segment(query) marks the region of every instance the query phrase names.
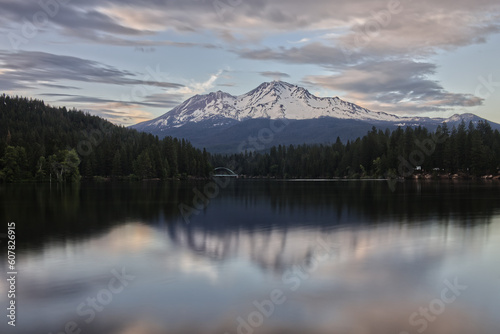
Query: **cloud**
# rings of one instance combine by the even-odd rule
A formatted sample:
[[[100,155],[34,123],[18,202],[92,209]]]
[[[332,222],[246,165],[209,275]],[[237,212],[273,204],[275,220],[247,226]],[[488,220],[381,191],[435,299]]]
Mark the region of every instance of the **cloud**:
[[[314,42],[300,47],[292,47],[288,48],[284,47],[280,47],[276,49],[267,48],[253,49],[246,48],[240,49],[233,49],[232,52],[236,53],[242,58],[256,60],[272,60],[285,63],[298,64],[310,64],[331,67],[349,64],[362,60],[367,56],[363,54],[357,54],[350,56],[346,55],[339,47],[325,45],[324,43],[318,42]]]
[[[58,105],[64,105],[68,102],[72,102],[74,107],[79,110],[84,110],[101,117],[105,118],[114,123],[127,126],[130,125],[154,118],[153,114],[143,109],[144,103],[139,103],[123,101],[119,101],[94,97],[81,96],[68,94],[54,94],[48,93],[46,94],[40,94],[40,96],[53,97],[64,97],[62,98],[50,103]]]
[[[131,1],[108,1],[104,3],[96,0],[83,1],[73,0],[64,4],[58,1],[27,1],[1,0],[2,16],[0,23],[5,32],[4,36],[17,41],[21,40],[18,45],[10,45],[15,49],[23,46],[35,37],[50,32],[68,37],[71,44],[75,37],[91,43],[124,46],[163,46],[217,48],[216,45],[208,43],[198,43],[182,42],[151,38],[160,32],[172,29],[179,31],[188,31],[193,29],[189,27],[188,21],[175,19],[174,16],[167,15],[166,8],[176,8],[175,2],[168,4],[169,1],[147,1],[139,5]],[[34,30],[33,37],[25,33],[27,24],[29,25],[30,31]],[[180,13],[182,6],[170,14]],[[40,20],[40,16],[45,18]]]
[[[479,105],[482,99],[466,94],[457,94],[446,90],[440,83],[430,79],[437,70],[430,60],[430,56],[472,44],[483,43],[493,34],[500,32],[500,3],[496,0],[436,0],[431,2],[402,0],[393,8],[388,0],[358,0],[352,1],[330,0],[272,0],[222,1],[226,6],[215,6],[213,1],[146,0],[139,3],[131,0],[73,0],[48,10],[53,12],[47,22],[37,28],[37,36],[57,36],[57,42],[70,44],[78,40],[93,44],[133,47],[138,51],[146,51],[158,47],[195,48],[217,49],[230,52],[241,58],[255,61],[256,67],[267,61],[300,65],[314,65],[328,73],[321,76],[309,76],[303,79],[314,85],[342,91],[348,96],[378,109],[382,108],[404,110],[438,110],[454,106]],[[204,82],[190,82],[185,85],[141,79],[138,74],[81,58],[26,51],[16,54],[0,51],[0,64],[11,72],[0,72],[0,88],[4,90],[32,90],[44,85],[63,86],[62,81],[85,82],[118,85],[145,85],[174,90],[173,94],[191,94],[202,93],[216,86],[221,73],[214,74]],[[2,9],[0,24],[4,38],[10,33],[21,35],[24,19],[33,21],[33,15],[43,10],[38,1],[0,0]],[[163,105],[170,100],[165,96],[166,102],[141,102]]]
[[[54,84],[42,83],[41,83],[38,85],[45,87],[53,88],[58,89],[59,89],[78,90],[82,88],[80,88],[75,86],[70,86]]]
[[[183,87],[176,90],[177,93],[182,94],[189,95],[202,94],[208,91],[213,88],[217,79],[221,76],[224,71],[220,69],[217,73],[210,75],[209,79],[203,82],[200,82],[192,81],[187,84]]]
[[[150,50],[154,47],[159,47],[164,46],[169,47],[190,48],[199,47],[207,49],[216,49],[221,47],[214,44],[208,43],[203,43],[181,42],[166,40],[138,39],[123,38],[112,35],[101,35],[85,34],[81,33],[79,37],[86,39],[88,43],[89,42],[103,44],[108,46],[111,45],[115,46],[134,47],[134,50],[139,51],[146,50],[144,51]]]
[[[436,111],[445,110],[450,107],[463,106],[476,106],[482,104],[482,99],[469,94],[458,94],[448,92],[437,82],[428,78],[436,72],[436,64],[406,60],[386,60],[365,62],[361,64],[347,67],[339,74],[308,76],[303,80],[315,85],[333,90],[346,92],[346,98],[379,111],[383,107],[385,111],[399,112],[404,111]]]
[[[149,53],[154,52],[157,50],[153,47],[142,47],[136,46],[134,49],[134,51],[142,52],[145,53]]]
[[[70,94],[49,93],[45,93],[43,94],[39,94],[39,96],[51,97],[55,97],[60,98],[56,101],[61,102],[73,102],[86,104],[88,103],[92,104],[97,103],[118,103],[129,104],[126,102],[118,101],[111,99],[105,99],[97,97],[85,96]]]
[[[491,3],[489,7],[478,6],[473,8],[466,6],[459,2],[455,5],[449,4],[445,7],[439,5],[447,1],[438,1],[438,8],[432,8],[422,3],[405,4],[400,13],[391,15],[386,9],[385,14],[380,11],[376,14],[375,12],[351,25],[348,32],[340,35],[332,36],[329,40],[350,53],[362,52],[380,56],[389,55],[403,55],[426,56],[440,50],[452,50],[466,45],[484,43],[488,36],[500,31],[499,13],[500,9],[498,5]],[[386,15],[385,19],[380,15]]]
[[[49,98],[51,104],[64,105],[70,103],[79,110],[87,110],[94,114],[105,118],[117,124],[126,125],[131,125],[156,117],[151,112],[144,110],[144,107],[151,108],[157,108],[165,112],[181,103],[184,99],[183,95],[175,93],[157,93],[145,96],[139,101],[114,100],[116,99],[61,93],[43,93],[37,95],[43,98]]]
[[[234,87],[238,85],[235,83],[218,83],[217,86],[224,87]]]
[[[305,43],[310,41],[310,38],[303,38],[297,41],[288,41],[288,43],[293,44],[300,44]]]
[[[88,96],[84,96],[72,94],[58,93],[44,93],[37,96],[49,98],[49,101],[45,100],[51,104],[58,105],[66,105],[70,101],[76,109],[88,111],[92,114],[105,118],[114,123],[127,126],[130,125],[154,118],[153,114],[147,111],[143,110],[143,106],[162,107],[159,103],[152,102],[141,102],[119,101],[110,99]]]
[[[157,93],[146,96],[141,104],[157,108],[172,108],[178,105],[185,100],[185,96],[177,93]]]
[[[315,65],[332,74],[306,76],[302,81],[313,88],[320,87],[344,93],[344,97],[371,109],[392,112],[414,112],[446,110],[455,107],[465,107],[481,105],[482,99],[473,95],[449,92],[438,82],[432,79],[436,74],[436,66],[427,60],[433,55],[467,45],[484,42],[489,35],[500,31],[500,6],[492,1],[481,1],[477,7],[462,1],[452,4],[446,1],[437,1],[436,7],[432,8],[422,2],[414,3],[403,2],[404,6],[397,14],[390,14],[385,4],[376,2],[380,9],[375,9],[372,4],[363,5],[364,1],[355,1],[356,7],[364,9],[343,21],[344,29],[341,24],[334,25],[308,42],[293,46],[259,47],[235,47],[230,50],[241,58],[262,62],[267,61],[300,65]],[[340,4],[339,12],[346,14],[350,10],[342,11]]]
[[[139,75],[125,70],[120,70],[112,66],[86,59],[76,57],[59,55],[41,52],[21,51],[16,53],[10,52],[0,51],[0,62],[3,68],[8,71],[1,74],[0,81],[0,87],[5,90],[36,87],[39,83],[45,85],[56,84],[61,81],[67,81],[116,85],[140,85],[153,86],[163,88],[183,88],[182,84],[173,83],[159,80],[151,75],[146,75],[141,79]]]
[[[283,78],[289,78],[290,76],[289,74],[281,72],[275,71],[265,71],[263,72],[259,72],[259,74],[265,77],[271,78],[278,81],[282,79]]]
[[[183,101],[183,95],[167,93],[157,93],[146,96],[140,101],[124,101],[112,99],[89,96],[85,96],[73,94],[51,93],[44,93],[37,96],[59,98],[55,101],[66,103],[68,102],[86,104],[94,104],[111,103],[115,105],[126,106],[142,106],[165,109],[175,107]]]
[[[131,45],[145,43],[144,38],[148,38],[147,44],[154,46],[158,39],[150,38],[164,32],[174,32],[183,36],[184,42],[189,34],[203,34],[208,30],[228,44],[235,41],[234,35],[251,37],[248,41],[255,40],[256,36],[262,36],[299,31],[304,32],[320,31],[327,35],[332,32],[345,31],[333,40],[348,46],[368,31],[377,31],[371,38],[378,42],[372,45],[399,49],[436,47],[440,48],[482,42],[487,35],[499,31],[499,16],[500,6],[497,0],[436,0],[431,3],[420,1],[400,1],[398,6],[389,6],[392,2],[385,0],[358,0],[354,1],[328,0],[281,0],[267,1],[261,0],[221,1],[225,6],[217,6],[211,1],[147,0],[138,2],[130,0],[73,0],[48,10],[52,14],[45,28],[49,28],[67,36],[77,37],[96,43],[111,42]],[[2,25],[19,29],[24,18],[31,19],[35,13],[43,10],[37,1],[2,0]],[[193,46],[212,47],[215,45],[187,44],[169,41],[174,46]],[[310,37],[305,35],[297,43],[306,43]]]
[[[93,114],[94,114],[107,119],[116,124],[120,124],[126,126],[139,123],[154,118],[154,115],[149,112],[143,110],[140,106],[134,105],[125,104],[117,103],[106,103],[101,105],[95,105],[90,109],[85,109]]]
[[[439,82],[431,79],[436,73],[436,66],[426,60],[432,55],[471,44],[484,43],[489,36],[500,31],[500,3],[489,0],[481,0],[477,2],[440,0],[431,3],[402,1],[397,9],[390,8],[387,1],[368,1],[360,0],[348,2],[326,1],[312,1],[302,4],[292,0],[286,4],[290,28],[303,34],[309,30],[309,36],[298,41],[295,46],[255,47],[234,47],[230,50],[245,59],[302,65],[306,64],[316,65],[333,74],[305,77],[304,81],[310,85],[343,92],[346,98],[377,110],[400,112],[443,110],[459,106],[474,106],[482,104],[482,99],[469,94],[459,94],[447,91]],[[270,5],[262,7],[260,24],[269,24],[272,29],[279,30],[283,22],[272,24],[265,14],[280,4],[279,0]]]

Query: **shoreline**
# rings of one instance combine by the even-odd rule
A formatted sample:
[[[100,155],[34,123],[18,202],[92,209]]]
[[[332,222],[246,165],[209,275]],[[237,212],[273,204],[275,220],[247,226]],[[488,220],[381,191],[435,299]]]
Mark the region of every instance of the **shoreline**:
[[[230,177],[235,179],[254,180],[296,181],[315,181],[319,182],[324,181],[386,181],[390,180],[409,181],[415,180],[432,181],[444,181],[448,180],[457,181],[477,181],[481,180],[496,181],[500,180],[500,174],[494,175],[493,174],[478,176],[463,174],[453,174],[449,173],[443,174],[419,173],[421,174],[414,174],[408,177],[394,177],[390,178],[374,177],[370,176],[354,178],[346,177],[334,177],[328,178],[324,177],[312,178],[282,178],[271,176],[254,176],[240,175],[237,177]],[[57,184],[107,183],[146,182],[184,181],[196,181],[211,180],[215,176],[207,177],[168,178],[164,179],[157,178],[147,179],[121,178],[101,177],[87,178],[83,178],[78,182],[75,183],[71,182],[65,183],[51,182]],[[34,180],[24,180],[24,181],[0,183],[1,184],[50,184],[46,181],[42,182]]]

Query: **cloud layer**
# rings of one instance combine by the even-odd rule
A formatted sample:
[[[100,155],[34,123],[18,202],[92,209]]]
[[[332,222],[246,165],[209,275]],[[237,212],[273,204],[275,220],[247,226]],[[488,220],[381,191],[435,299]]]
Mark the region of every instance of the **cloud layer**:
[[[0,53],[0,90],[34,90],[42,88],[64,89],[70,81],[74,89],[81,88],[81,83],[94,83],[121,86],[145,85],[162,89],[142,96],[135,106],[166,108],[193,94],[206,92],[216,86],[231,86],[235,83],[219,83],[222,71],[207,64],[208,78],[187,79],[182,84],[164,81],[142,80],[139,74],[87,59],[44,52],[25,51],[35,37],[69,44],[76,43],[118,48],[129,47],[150,53],[172,48],[187,50],[192,53],[218,50],[226,55],[229,63],[236,56],[239,60],[253,63],[252,69],[238,69],[241,73],[252,72],[271,79],[287,79],[293,76],[290,71],[264,70],[276,64],[316,66],[318,75],[303,75],[302,82],[320,88],[341,92],[345,98],[374,109],[392,112],[420,112],[481,105],[482,99],[473,95],[451,92],[436,79],[440,73],[430,58],[437,54],[488,41],[491,36],[500,32],[500,3],[496,0],[421,0],[359,0],[351,1],[329,0],[215,0],[148,0],[139,2],[128,0],[58,0],[26,1],[0,0],[2,11],[0,30],[4,39]],[[82,92],[82,100],[92,100]]]
[[[47,85],[63,81],[71,81],[93,83],[119,85],[143,85],[160,87],[165,88],[182,88],[182,84],[168,82],[155,80],[151,75],[146,80],[139,78],[138,74],[124,70],[120,70],[112,66],[89,60],[71,56],[58,55],[42,52],[21,51],[16,53],[10,52],[0,51],[0,62],[2,65],[3,72],[1,76],[0,89],[5,90],[13,89],[15,87],[31,88],[39,84]]]

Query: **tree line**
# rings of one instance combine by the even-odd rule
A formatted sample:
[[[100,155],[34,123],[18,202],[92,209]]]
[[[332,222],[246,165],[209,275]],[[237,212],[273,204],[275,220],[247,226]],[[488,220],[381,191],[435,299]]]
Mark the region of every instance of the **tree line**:
[[[280,178],[326,178],[341,177],[354,178],[373,177],[377,178],[398,177],[408,177],[415,173],[429,173],[433,174],[460,173],[464,175],[475,176],[498,173],[500,166],[500,134],[498,130],[493,131],[487,120],[467,124],[463,121],[450,130],[445,122],[433,132],[423,127],[408,127],[404,129],[400,127],[393,131],[388,130],[378,130],[374,127],[363,137],[343,144],[338,137],[334,144],[274,146],[267,152],[245,152],[227,155],[212,155],[213,166],[230,166],[240,174],[251,176],[260,176]]]
[[[53,180],[62,182],[99,177],[121,179],[135,179],[199,177],[208,177],[212,169],[207,151],[194,148],[187,140],[167,137],[161,140],[155,136],[113,124],[99,117],[77,110],[68,110],[64,107],[58,108],[46,105],[42,100],[13,97],[3,94],[0,98],[0,181],[13,182],[30,180],[45,181]]]
[[[264,152],[247,151],[235,154],[212,154],[194,147],[187,140],[168,137],[160,140],[157,136],[115,125],[101,118],[78,110],[52,107],[39,100],[0,95],[0,182],[16,182],[26,180],[67,182],[98,178],[121,179],[133,179],[209,177],[214,166],[225,166],[247,176],[284,178],[324,178],[343,177],[352,178],[375,177],[409,177],[416,169],[436,174],[449,173],[460,173],[473,176],[498,173],[500,166],[500,134],[485,121],[467,124],[463,121],[451,130],[445,122],[434,131],[421,127],[398,128],[393,131],[373,128],[363,137],[344,143],[338,138],[335,143],[307,145],[278,145]]]

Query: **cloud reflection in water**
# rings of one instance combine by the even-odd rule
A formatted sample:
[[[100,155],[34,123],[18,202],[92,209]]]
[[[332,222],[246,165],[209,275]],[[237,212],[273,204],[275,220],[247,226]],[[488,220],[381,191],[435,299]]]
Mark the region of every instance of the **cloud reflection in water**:
[[[494,311],[500,306],[498,271],[494,257],[500,250],[500,218],[494,217],[491,224],[466,228],[433,224],[415,225],[384,224],[376,226],[340,227],[326,231],[318,227],[273,228],[249,231],[236,229],[218,233],[180,224],[163,228],[134,222],[115,226],[100,235],[81,240],[49,244],[40,252],[27,252],[19,257],[20,268],[19,285],[19,333],[44,333],[61,331],[67,321],[75,321],[85,333],[153,334],[158,333],[232,333],[238,328],[237,317],[245,318],[256,309],[252,302],[266,299],[274,288],[282,289],[286,298],[285,304],[277,305],[273,314],[255,333],[309,333],[384,334],[401,332],[416,333],[418,328],[409,324],[408,317],[440,296],[444,281],[456,278],[469,288],[434,321],[430,323],[426,333],[441,334],[499,333],[500,325]],[[137,278],[122,293],[115,295],[113,300],[89,325],[76,312],[77,305],[88,297],[95,296],[112,277],[111,268],[123,268]],[[318,238],[336,247],[334,256],[322,263],[293,291],[282,275],[294,266],[304,266],[318,248]],[[7,288],[3,281],[0,286],[3,295]]]

